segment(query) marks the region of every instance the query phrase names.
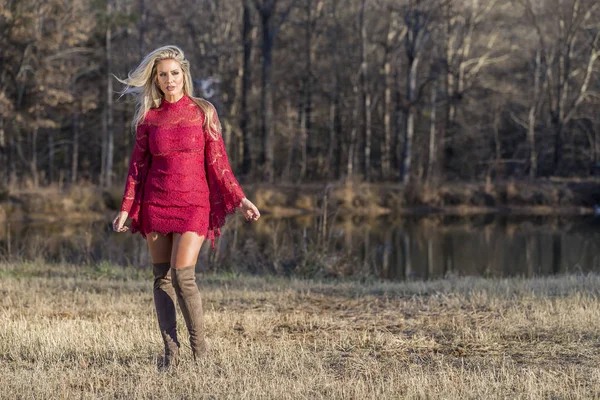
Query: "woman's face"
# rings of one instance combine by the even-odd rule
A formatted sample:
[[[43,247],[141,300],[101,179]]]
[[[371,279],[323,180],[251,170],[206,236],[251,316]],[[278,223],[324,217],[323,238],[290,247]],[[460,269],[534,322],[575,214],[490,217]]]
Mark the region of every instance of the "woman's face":
[[[158,85],[168,100],[175,98],[176,99],[180,98],[183,94],[183,72],[178,61],[171,59],[161,60],[156,66]]]

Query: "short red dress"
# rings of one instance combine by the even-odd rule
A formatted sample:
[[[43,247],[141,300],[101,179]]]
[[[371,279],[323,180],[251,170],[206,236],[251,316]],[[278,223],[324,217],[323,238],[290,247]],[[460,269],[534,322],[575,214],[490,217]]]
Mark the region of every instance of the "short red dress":
[[[211,240],[214,249],[214,238],[218,236],[228,214],[234,213],[245,196],[231,169],[220,130],[216,140],[204,127],[205,113],[189,96],[185,95],[173,104],[164,99],[158,108],[150,109],[136,131],[136,139],[130,163],[121,207],[121,211],[127,211],[132,220],[131,233],[140,232],[144,238],[151,232],[172,233],[194,232]],[[214,122],[221,127],[215,110]]]

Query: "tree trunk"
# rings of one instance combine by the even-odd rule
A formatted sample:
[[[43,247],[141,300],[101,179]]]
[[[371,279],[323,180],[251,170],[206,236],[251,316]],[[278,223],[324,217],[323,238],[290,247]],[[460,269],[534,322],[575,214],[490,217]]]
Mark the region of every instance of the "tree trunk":
[[[106,106],[104,116],[105,120],[103,124],[103,140],[102,169],[103,177],[101,181],[103,187],[110,187],[112,183],[113,153],[114,149],[113,118],[113,94],[112,67],[111,59],[112,57],[112,33],[111,24],[112,0],[106,0],[107,25],[105,35],[105,42],[106,46],[105,53],[106,77]]]
[[[53,183],[55,179],[55,151],[54,130],[49,128],[48,133],[48,172],[47,183]]]
[[[272,63],[272,38],[265,39],[269,44],[264,46],[265,58],[263,68],[263,99],[264,103],[263,116],[263,123],[265,158],[265,166],[266,180],[272,183],[274,178],[274,146],[273,115],[273,102],[272,79],[271,71]]]
[[[571,48],[565,46],[564,41],[566,41],[565,34],[565,21],[559,8],[558,12],[561,17],[558,26],[558,41],[563,47],[559,49],[558,64],[558,84],[556,98],[556,108],[554,112],[554,131],[555,135],[554,146],[554,155],[553,159],[554,165],[554,174],[558,173],[563,149],[562,142],[562,135],[567,97],[569,90],[569,75],[570,71],[568,62],[571,54],[565,55],[565,52],[570,52]]]
[[[306,124],[307,122],[305,114],[306,110],[304,106],[303,95],[298,106],[298,116],[300,139],[300,151],[301,155],[300,160],[300,171],[298,177],[299,182],[303,181],[306,177],[307,163],[307,129]]]
[[[330,141],[330,146],[334,148],[333,155],[329,160],[334,164],[334,178],[339,179],[341,175],[342,167],[342,152],[341,137],[343,128],[342,124],[340,100],[341,96],[340,92],[341,90],[339,86],[339,77],[336,84],[337,85],[335,99],[334,97],[335,111],[333,120],[334,124],[334,131],[333,133],[335,137],[334,139]]]
[[[277,2],[273,0],[254,0],[256,8],[260,12],[263,38],[262,45],[263,62],[262,65],[261,106],[261,128],[263,139],[263,151],[261,154],[261,161],[263,161],[264,173],[266,181],[272,183],[274,179],[274,141],[273,118],[273,100],[272,77],[271,73],[274,41],[277,33],[285,21],[296,1],[297,0],[291,0],[287,8],[280,17],[277,25],[274,24],[273,18],[275,14]]]
[[[355,104],[352,111],[352,127],[350,137],[350,142],[348,148],[347,173],[347,179],[351,179],[354,175],[355,157],[355,153],[357,137],[358,112],[360,105],[360,99],[358,93],[358,88],[356,84],[352,86],[355,99]]]
[[[106,187],[106,164],[107,142],[108,133],[107,122],[107,115],[106,117],[107,112],[106,107],[102,112],[101,116],[102,120],[102,127],[101,150],[100,170],[99,181],[99,186],[103,188]]]
[[[297,135],[292,135],[288,149],[288,153],[285,164],[282,174],[282,180],[289,182],[291,178],[291,174],[292,164],[297,145]],[[287,128],[288,132],[294,132],[295,123],[290,117],[286,118]],[[292,115],[292,107],[290,99],[287,99],[286,104],[286,115]]]
[[[403,105],[404,99],[404,94],[402,90],[402,73],[400,65],[396,74],[395,91],[395,100],[396,104],[395,111],[395,136],[396,140],[395,147],[395,159],[394,166],[399,170],[401,170],[403,155],[405,124],[405,110]]]
[[[328,179],[339,179],[341,172],[342,148],[341,144],[342,126],[340,112],[340,104],[341,90],[339,82],[339,77],[335,74],[334,93],[331,99],[329,118],[329,129],[328,152]]]
[[[335,172],[335,165],[338,163],[334,159],[335,155],[336,129],[336,125],[337,105],[334,97],[330,100],[328,128],[329,129],[328,148],[327,158],[328,160],[328,170],[327,179],[334,179],[335,177],[334,170]]]
[[[333,0],[331,20],[336,22],[330,29],[328,33],[329,45],[329,49],[333,66],[333,87],[334,92],[330,98],[329,129],[328,152],[328,179],[336,179],[340,177],[342,166],[341,115],[340,117],[341,109],[341,91],[339,65],[338,42],[336,39],[339,33],[339,25],[337,22],[337,14],[338,0]]]
[[[74,185],[77,181],[78,166],[79,150],[79,129],[80,119],[79,110],[74,110],[72,117],[72,143],[71,166],[71,181]]]
[[[243,4],[243,25],[242,29],[243,51],[243,63],[242,84],[240,129],[242,133],[243,141],[243,150],[242,173],[247,175],[254,169],[255,159],[252,149],[251,143],[252,139],[252,135],[249,128],[249,121],[248,98],[251,87],[252,78],[251,73],[251,63],[253,44],[253,32],[251,13],[250,0],[242,0]]]
[[[306,0],[306,4],[305,11],[306,15],[305,30],[305,69],[304,73],[302,98],[303,108],[301,126],[300,126],[302,141],[302,160],[301,165],[300,180],[304,180],[306,177],[308,157],[314,155],[313,145],[311,140],[311,125],[312,119],[311,115],[312,101],[312,66],[313,46],[312,42],[313,26],[312,16],[313,0]]]
[[[361,5],[359,21],[359,25],[361,40],[360,39],[361,61],[361,75],[360,73],[361,84],[363,113],[364,157],[364,164],[365,180],[370,182],[371,154],[371,139],[372,135],[371,118],[371,96],[368,87],[367,70],[368,72],[367,53],[367,36],[365,18],[366,4],[368,0],[362,0]]]
[[[410,181],[410,177],[412,160],[412,149],[414,136],[416,111],[415,103],[417,95],[416,93],[417,77],[419,61],[419,57],[415,57],[409,69],[407,98],[408,102],[408,113],[406,125],[406,129],[403,160],[402,178],[402,182],[407,185]]]
[[[107,60],[107,130],[108,134],[107,141],[107,146],[106,177],[106,186],[111,188],[112,184],[113,171],[114,149],[113,113],[113,89],[112,66],[111,57],[112,59],[112,34],[110,26],[107,30],[107,36],[106,40],[107,52],[106,56]]]
[[[19,141],[15,139],[14,134],[9,136],[8,137],[8,144],[7,149],[9,150],[7,154],[7,162],[8,166],[7,170],[8,172],[7,180],[7,184],[9,187],[13,187],[17,184],[18,180],[18,176],[19,172],[17,166],[17,157],[20,146]]]
[[[455,112],[454,109],[454,103],[453,92],[454,80],[451,62],[453,55],[453,51],[450,38],[452,27],[450,17],[451,10],[448,2],[446,18],[445,49],[446,58],[444,64],[444,110],[443,121],[440,144],[441,148],[439,152],[438,164],[440,171],[440,179],[442,179],[445,172],[446,154],[446,145],[444,144],[451,135]]]
[[[493,124],[493,128],[495,147],[495,173],[496,179],[503,177],[504,173],[504,169],[502,165],[502,147],[500,135],[499,131],[500,119],[500,114],[497,109],[498,107],[494,106]]]
[[[391,20],[388,26],[388,33],[387,31],[384,53],[384,60],[383,67],[385,87],[384,92],[384,101],[383,110],[384,114],[383,118],[384,122],[384,136],[381,149],[382,159],[381,166],[383,179],[389,179],[391,171],[391,146],[392,126],[391,122],[392,106],[392,99],[393,79],[391,67],[391,58],[392,52],[390,48],[396,32],[395,22],[395,16],[392,12]]]
[[[273,109],[272,78],[271,74],[273,45],[272,20],[272,9],[261,13],[263,39],[262,48],[263,53],[262,74],[261,97],[261,126],[263,141],[262,158],[264,161],[264,171],[266,182],[273,182],[274,177],[273,162],[274,153],[273,144],[273,132],[272,121]]]
[[[0,186],[4,186],[8,187],[9,183],[9,178],[10,172],[7,141],[5,128],[4,123],[4,117],[0,115],[0,165],[5,172],[3,175],[4,177],[0,183]]]
[[[438,90],[438,80],[436,79],[432,86],[431,96],[430,111],[430,122],[429,145],[428,163],[427,172],[427,179],[428,183],[432,183],[436,177],[436,172],[435,171],[437,147],[436,140],[437,133],[436,126],[437,94]]]
[[[537,110],[539,101],[540,93],[541,56],[541,52],[538,48],[536,54],[534,72],[534,83],[532,104],[531,104],[528,117],[528,139],[530,152],[529,163],[530,163],[529,174],[530,179],[535,179],[537,175],[537,154],[535,144],[535,128],[537,117]]]
[[[37,164],[37,140],[39,129],[36,121],[36,126],[33,130],[31,136],[31,153],[30,164],[29,166],[32,179],[33,188],[37,188],[39,185],[39,176]],[[36,115],[39,113],[36,111]]]

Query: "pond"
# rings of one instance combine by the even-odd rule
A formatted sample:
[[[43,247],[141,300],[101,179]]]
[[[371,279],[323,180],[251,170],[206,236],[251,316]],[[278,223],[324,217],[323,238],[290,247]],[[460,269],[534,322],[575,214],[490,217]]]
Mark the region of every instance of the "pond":
[[[198,263],[198,270],[208,270],[321,277],[345,276],[364,277],[378,277],[391,280],[427,280],[451,276],[526,277],[568,273],[600,272],[600,216],[558,217],[487,215],[464,217],[433,215],[371,218],[361,217],[337,217],[323,223],[323,219],[313,215],[285,218],[277,218],[266,215],[257,222],[247,223],[237,214],[229,220],[214,250],[205,242]],[[0,226],[0,258],[11,261],[36,260],[93,265],[103,262],[147,268],[151,263],[146,244],[140,236],[127,233],[115,234],[110,227],[110,215],[105,222],[71,223],[5,223]]]

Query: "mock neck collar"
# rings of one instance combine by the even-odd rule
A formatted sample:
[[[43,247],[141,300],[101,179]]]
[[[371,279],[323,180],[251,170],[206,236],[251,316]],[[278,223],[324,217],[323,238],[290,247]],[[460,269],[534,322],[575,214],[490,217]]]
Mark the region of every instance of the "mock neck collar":
[[[188,97],[185,93],[180,99],[174,102],[170,102],[163,97],[162,101],[161,102],[161,107],[164,108],[172,108],[180,106],[186,103],[186,100]]]

